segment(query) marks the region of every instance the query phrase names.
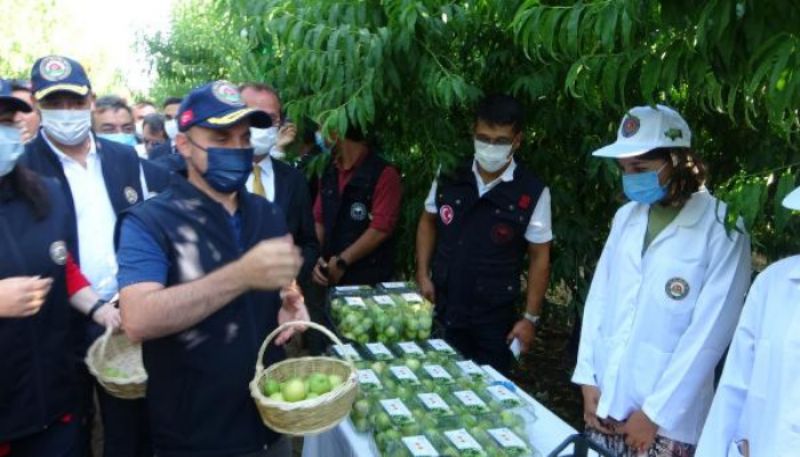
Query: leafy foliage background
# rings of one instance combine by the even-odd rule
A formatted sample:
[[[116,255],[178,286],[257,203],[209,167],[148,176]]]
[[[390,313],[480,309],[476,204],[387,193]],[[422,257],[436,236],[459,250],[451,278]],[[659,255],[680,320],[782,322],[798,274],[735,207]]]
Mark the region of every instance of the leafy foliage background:
[[[178,9],[170,36],[150,37],[144,41],[160,77],[154,95],[181,94],[198,83],[218,78],[265,81],[279,88],[291,118],[312,117],[328,131],[355,125],[369,132],[382,151],[403,172],[405,195],[399,242],[403,272],[412,274],[415,227],[422,204],[438,166],[450,166],[471,154],[472,107],[482,94],[511,91],[529,108],[526,141],[517,158],[541,176],[552,189],[555,237],[550,301],[567,306],[561,310],[580,309],[614,211],[621,203],[618,170],[612,162],[590,158],[590,151],[615,139],[617,125],[626,108],[647,103],[665,103],[678,109],[692,126],[696,148],[710,167],[709,189],[731,204],[730,221],[740,214],[751,232],[757,266],[797,251],[798,223],[779,202],[797,184],[800,83],[800,4],[792,0],[609,0],[581,1],[495,0],[447,1],[425,0],[191,0]]]

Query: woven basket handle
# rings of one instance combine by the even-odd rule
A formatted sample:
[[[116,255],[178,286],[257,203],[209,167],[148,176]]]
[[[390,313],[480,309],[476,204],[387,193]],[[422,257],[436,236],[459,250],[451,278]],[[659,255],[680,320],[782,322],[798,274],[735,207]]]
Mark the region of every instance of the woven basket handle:
[[[269,334],[264,341],[259,351],[256,368],[258,373],[264,370],[263,359],[266,349],[275,337],[283,331],[291,327],[306,326],[319,331],[324,334],[337,345],[341,345],[343,344],[339,338],[324,326],[310,321],[289,321],[280,325]]]
[[[109,341],[114,330],[112,326],[107,326],[101,338],[100,336],[101,340],[98,350],[98,356],[100,360],[105,360],[106,350],[107,345]]]

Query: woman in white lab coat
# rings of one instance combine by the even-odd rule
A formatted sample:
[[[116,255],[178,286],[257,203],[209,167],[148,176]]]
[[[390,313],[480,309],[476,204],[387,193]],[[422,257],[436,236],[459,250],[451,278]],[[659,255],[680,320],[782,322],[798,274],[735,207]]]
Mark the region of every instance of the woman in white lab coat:
[[[733,339],[720,383],[697,450],[697,457],[726,457],[738,456],[795,457],[800,455],[800,257],[794,256],[775,263],[760,274],[751,288]],[[784,206],[800,211],[800,189],[795,189],[783,202]]]
[[[621,456],[684,457],[692,456],[713,397],[714,370],[731,339],[750,279],[749,237],[741,231],[725,229],[725,206],[704,188],[705,167],[691,150],[691,130],[679,114],[664,105],[632,108],[622,120],[616,142],[594,152],[595,156],[616,159],[623,172],[623,189],[631,202],[617,210],[586,301],[577,365],[572,380],[582,387],[588,436]]]

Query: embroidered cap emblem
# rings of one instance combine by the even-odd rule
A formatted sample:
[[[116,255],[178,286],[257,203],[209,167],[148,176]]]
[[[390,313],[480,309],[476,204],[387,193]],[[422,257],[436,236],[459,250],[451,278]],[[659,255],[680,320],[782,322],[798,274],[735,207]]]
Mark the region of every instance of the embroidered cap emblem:
[[[71,65],[66,59],[58,56],[51,56],[42,60],[39,66],[39,71],[42,77],[47,80],[52,82],[64,80],[70,75],[72,70]]]
[[[637,117],[629,114],[623,122],[621,132],[623,137],[628,138],[634,136],[639,131],[640,127],[640,119]]]

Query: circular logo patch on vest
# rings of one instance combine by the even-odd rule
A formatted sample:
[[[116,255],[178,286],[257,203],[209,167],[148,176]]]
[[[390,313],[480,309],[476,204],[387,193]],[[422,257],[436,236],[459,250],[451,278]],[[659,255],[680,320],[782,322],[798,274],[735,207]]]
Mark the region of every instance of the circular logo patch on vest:
[[[350,215],[353,220],[358,221],[362,221],[366,219],[368,214],[367,207],[362,203],[358,202],[351,205],[350,211]]]
[[[71,65],[66,59],[58,56],[52,56],[44,59],[40,62],[39,71],[42,77],[47,80],[52,82],[64,80],[70,75],[72,70]]]
[[[514,232],[513,228],[509,225],[505,223],[499,223],[492,226],[490,235],[491,239],[494,243],[499,245],[506,244],[512,241],[514,237]]]
[[[622,136],[626,138],[632,137],[639,131],[640,127],[640,119],[637,117],[629,114],[623,122],[622,127]]]
[[[49,249],[49,253],[52,261],[58,265],[65,265],[67,261],[67,250],[66,245],[64,241],[56,241],[51,244]]]
[[[124,188],[124,194],[126,199],[129,204],[134,204],[139,200],[139,196],[137,191],[133,188],[129,186],[128,186]]]
[[[681,278],[672,278],[667,282],[666,287],[666,292],[669,297],[674,300],[681,300],[685,298],[688,294],[690,290],[690,287],[687,281]]]
[[[454,212],[453,208],[449,205],[443,205],[439,211],[439,215],[441,220],[445,225],[449,225],[454,219]]]
[[[226,81],[216,81],[212,87],[212,92],[218,100],[226,104],[234,106],[239,106],[243,104],[238,90],[234,85]]]

